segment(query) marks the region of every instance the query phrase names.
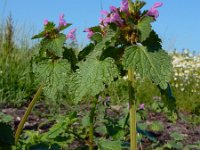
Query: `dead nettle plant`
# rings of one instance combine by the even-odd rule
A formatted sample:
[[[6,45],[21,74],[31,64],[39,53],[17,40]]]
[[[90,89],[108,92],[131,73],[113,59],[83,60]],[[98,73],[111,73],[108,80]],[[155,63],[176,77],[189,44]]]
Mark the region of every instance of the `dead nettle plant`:
[[[32,64],[33,72],[36,82],[41,84],[34,98],[31,102],[17,130],[15,137],[15,143],[17,143],[20,134],[22,130],[23,126],[35,103],[42,91],[49,99],[55,99],[58,94],[68,87],[69,91],[75,103],[78,104],[83,101],[89,101],[91,105],[88,117],[88,122],[87,126],[89,141],[88,140],[89,149],[93,150],[95,145],[102,149],[115,146],[117,149],[121,149],[121,142],[111,141],[99,140],[94,136],[95,118],[97,111],[97,104],[101,102],[99,98],[100,94],[113,82],[122,77],[128,76],[128,81],[127,85],[129,89],[129,111],[130,143],[130,150],[137,150],[136,106],[136,98],[135,94],[137,75],[141,78],[149,78],[153,83],[157,85],[160,90],[162,95],[167,95],[165,100],[169,106],[174,106],[174,99],[168,82],[170,81],[172,70],[172,65],[170,56],[163,50],[161,40],[157,34],[152,28],[151,24],[156,21],[156,20],[159,15],[157,8],[163,5],[161,2],[155,3],[153,7],[148,10],[142,10],[146,2],[138,0],[134,2],[130,0],[123,0],[120,7],[110,6],[110,11],[102,11],[99,25],[85,29],[91,42],[76,56],[74,50],[66,46],[66,39],[75,40],[75,29],[70,30],[67,36],[60,31],[62,31],[70,26],[64,19],[64,15],[60,15],[59,24],[57,27],[54,23],[47,20],[44,21],[44,31],[33,37],[32,39],[41,38],[40,49],[37,56],[33,59]]]
[[[92,150],[94,146],[94,118],[99,94],[116,79],[127,75],[128,77],[129,96],[130,144],[130,150],[136,150],[137,148],[136,111],[136,101],[135,90],[136,75],[140,75],[140,79],[144,78],[148,78],[161,89],[161,94],[167,94],[168,97],[164,100],[172,100],[174,99],[171,93],[170,87],[168,83],[170,80],[172,72],[172,65],[170,56],[163,49],[161,40],[156,32],[152,28],[151,24],[156,21],[159,15],[157,8],[162,6],[164,4],[160,2],[155,3],[153,7],[148,10],[142,10],[146,3],[143,1],[137,0],[133,2],[130,0],[123,0],[120,7],[110,6],[110,11],[101,10],[102,19],[101,17],[99,25],[84,30],[88,33],[88,37],[92,41],[78,54],[79,64],[79,68],[72,78],[71,90],[74,91],[74,100],[78,103],[84,98],[91,101],[91,111],[89,117],[89,149]],[[175,103],[169,103],[173,105]]]
[[[17,143],[21,132],[26,121],[34,105],[43,91],[45,96],[51,100],[56,100],[56,98],[59,94],[61,92],[68,87],[69,82],[71,74],[75,71],[77,61],[76,57],[75,50],[66,44],[66,40],[76,41],[76,37],[75,34],[76,30],[75,28],[70,30],[67,35],[62,32],[72,24],[66,22],[64,18],[64,14],[61,14],[59,18],[59,22],[58,26],[52,22],[51,22],[46,19],[44,21],[44,28],[42,32],[34,36],[33,35],[33,39],[41,39],[40,44],[40,48],[38,52],[31,61],[31,67],[33,72],[32,77],[34,77],[34,81],[40,85],[33,99],[29,105],[17,129],[15,136],[15,144]]]

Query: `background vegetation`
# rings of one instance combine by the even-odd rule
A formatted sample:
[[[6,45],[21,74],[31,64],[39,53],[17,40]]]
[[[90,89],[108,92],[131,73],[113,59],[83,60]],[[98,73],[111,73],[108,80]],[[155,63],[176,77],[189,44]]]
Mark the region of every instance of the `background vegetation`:
[[[19,109],[28,104],[32,98],[38,87],[38,85],[33,84],[34,77],[32,70],[32,65],[31,61],[33,56],[38,52],[39,48],[38,44],[32,44],[25,34],[20,37],[14,24],[11,16],[9,16],[5,23],[0,23],[0,109],[14,107]],[[67,142],[70,143],[75,139],[83,139],[87,136],[84,127],[87,122],[86,118],[84,117],[88,109],[88,103],[81,103],[81,110],[70,102],[73,100],[71,99],[64,90],[63,93],[59,95],[57,99],[49,100],[44,94],[40,101],[46,107],[42,110],[46,113],[42,114],[37,112],[33,112],[37,115],[50,119],[42,124],[52,124],[53,121],[57,123],[50,130],[50,131],[39,136],[39,132],[26,131],[23,137],[28,139],[24,144],[31,146],[39,141],[45,142],[46,137],[51,134],[52,138],[52,144],[55,144],[54,138],[61,133],[66,132],[70,135],[70,137]],[[200,56],[193,54],[188,50],[184,49],[181,53],[175,51],[170,53],[173,59],[174,72],[171,81],[172,90],[176,100],[176,105],[179,112],[183,112],[185,114],[189,114],[186,120],[195,125],[200,124],[200,120],[198,117],[200,114]],[[128,107],[128,95],[126,82],[127,78],[126,76],[114,83],[102,93],[101,97],[103,105],[113,105],[112,109],[117,110],[110,116],[98,116],[97,121],[98,124],[103,124],[102,118],[106,119],[111,122],[116,125],[112,129],[112,133],[117,126],[119,129],[121,118],[125,118],[126,112],[117,113],[123,107]],[[146,79],[142,80],[138,80],[137,92],[138,106],[143,103],[145,104],[145,109],[153,111],[157,113],[163,113],[169,121],[175,123],[177,118],[176,114],[171,114],[167,108],[165,108],[161,100],[161,96],[157,88],[151,84],[151,81]],[[163,125],[159,121],[149,124],[143,124],[139,122],[147,116],[147,112],[140,112],[138,116],[138,121],[141,128],[148,128],[154,131],[163,131],[164,129]],[[173,134],[170,134],[172,140],[165,144],[163,148],[174,148],[181,149],[180,142],[183,142],[183,137],[177,133]],[[96,128],[96,132],[100,134],[100,133],[106,136],[105,129],[98,126]],[[4,117],[0,112],[0,117],[1,121],[5,122],[12,119]],[[66,123],[66,129],[59,130],[58,134],[53,132]],[[100,105],[100,108],[98,114],[102,114],[107,109]],[[66,118],[58,115],[61,111],[68,115]],[[71,134],[72,130],[78,132],[80,137]],[[80,126],[74,125],[77,121],[77,120],[83,124]],[[79,47],[76,43],[71,45],[79,49]],[[113,134],[113,138],[117,139],[119,135]],[[81,113],[77,114],[74,114],[75,111]],[[79,118],[83,117],[82,120]]]
[[[20,35],[21,37],[16,38],[18,30],[14,25],[11,15],[7,17],[6,23],[1,23],[0,28],[0,94],[0,106],[15,106],[19,107],[27,103],[30,99],[35,91],[37,87],[33,84],[32,80],[33,80],[31,64],[31,59],[38,50],[38,44],[31,44],[30,39],[24,39],[28,37],[23,30],[24,35]],[[172,89],[177,101],[177,107],[181,110],[194,113],[200,113],[200,60],[200,56],[192,54],[189,50],[185,49],[182,53],[174,51],[174,52],[169,54],[173,57],[174,73],[173,77],[171,80]],[[151,81],[140,81],[138,89],[138,98],[141,103],[149,104],[153,103],[155,97],[160,96],[154,85],[149,84]],[[126,101],[128,97],[125,83],[126,77],[124,79],[120,80],[108,89],[105,93],[111,97],[112,102],[117,103],[122,103]],[[69,97],[67,97],[68,100],[65,99],[66,95],[63,91],[63,95],[59,98],[69,103]],[[55,104],[60,102],[62,100],[56,99]],[[76,46],[78,50],[77,43],[71,46]],[[45,99],[44,97],[44,102],[48,103]],[[154,93],[158,93],[157,95]]]

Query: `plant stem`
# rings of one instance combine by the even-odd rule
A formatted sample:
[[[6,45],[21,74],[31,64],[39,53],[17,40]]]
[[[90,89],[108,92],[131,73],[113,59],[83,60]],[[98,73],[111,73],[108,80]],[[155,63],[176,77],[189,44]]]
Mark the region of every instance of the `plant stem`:
[[[90,119],[89,134],[89,150],[93,150],[93,144],[94,130],[94,120],[96,107],[97,103],[97,99],[94,99],[92,103],[91,111],[90,112]]]
[[[131,146],[130,150],[137,150],[137,138],[136,140],[137,135],[136,120],[136,103],[134,90],[133,86],[134,80],[133,70],[131,69],[129,69],[128,72],[129,92],[129,106],[130,122],[130,148]]]
[[[22,119],[19,124],[15,134],[15,144],[17,144],[18,140],[23,128],[26,121],[31,112],[34,105],[41,94],[44,86],[44,84],[41,84],[39,88],[34,96],[27,109]]]

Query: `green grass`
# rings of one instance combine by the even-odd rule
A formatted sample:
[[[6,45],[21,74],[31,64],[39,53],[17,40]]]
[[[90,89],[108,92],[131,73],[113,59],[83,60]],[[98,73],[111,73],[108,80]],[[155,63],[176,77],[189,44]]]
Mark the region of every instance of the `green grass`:
[[[19,106],[23,103],[29,99],[31,91],[33,87],[31,81],[30,74],[29,76],[30,70],[30,56],[31,52],[25,51],[19,51],[15,50],[11,55],[0,54],[1,59],[0,60],[0,105],[10,105]]]

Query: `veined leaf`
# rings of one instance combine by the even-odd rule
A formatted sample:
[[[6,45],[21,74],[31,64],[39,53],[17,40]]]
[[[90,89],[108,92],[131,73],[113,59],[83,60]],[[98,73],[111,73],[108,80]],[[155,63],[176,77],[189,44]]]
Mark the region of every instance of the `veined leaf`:
[[[159,86],[159,88],[161,95],[161,97],[164,102],[164,103],[171,112],[175,112],[178,113],[176,107],[176,99],[173,94],[172,91],[170,84],[168,83],[167,89],[163,90],[162,88],[161,90]]]
[[[57,123],[52,126],[49,130],[49,131],[45,133],[43,138],[46,139],[48,138],[53,139],[60,135],[60,134],[65,133],[66,129],[67,129],[69,124],[71,123],[70,118],[66,117],[63,117],[62,120],[58,121],[57,122]]]
[[[91,43],[89,44],[85,47],[84,48],[84,49],[80,51],[78,55],[78,59],[79,61],[86,58],[86,56],[90,54],[90,52],[92,52],[93,51],[95,46],[93,46],[95,45]]]
[[[103,38],[102,35],[98,32],[92,36],[95,36],[90,39],[97,42],[97,44],[96,45],[91,43],[87,46],[79,53],[78,58],[80,60],[84,59],[86,56],[90,55],[90,57],[94,57],[95,56],[100,57],[104,50],[109,47],[114,45],[115,41],[114,37],[116,36],[117,32],[113,29],[110,27],[111,28],[107,28],[107,32],[105,36]],[[99,27],[96,29],[96,26],[95,28],[96,30],[99,30]]]
[[[103,139],[101,139],[97,141],[97,144],[99,148],[99,150],[121,150],[122,149],[121,145],[121,141],[120,140],[116,141],[111,141]]]
[[[44,31],[43,31],[38,34],[33,36],[32,39],[42,38],[46,36],[47,33],[51,32],[55,32],[55,24],[53,22],[49,22],[44,28]]]
[[[101,56],[102,53],[104,49],[107,49],[105,48],[109,47],[109,45],[113,46],[113,43],[111,43],[116,41],[114,40],[113,40],[117,33],[117,32],[110,28],[108,28],[106,34],[105,38],[104,36],[102,40],[102,41],[97,44],[94,48],[94,50],[93,50],[91,55],[94,56]]]
[[[52,60],[45,60],[41,62],[34,66],[33,70],[36,76],[36,80],[37,78],[41,84],[41,82],[45,83],[44,91],[46,96],[51,99],[55,98],[55,96],[60,92],[58,91],[62,91],[64,86],[66,85],[67,79],[69,79],[69,74],[70,76],[71,69],[70,65],[67,60],[55,60],[53,63]]]
[[[80,67],[77,71],[72,80],[72,82],[70,86],[71,91],[75,93],[74,94],[75,98],[74,97],[75,102],[77,102],[81,101],[82,98],[88,94],[88,95],[93,96],[97,95],[100,92],[104,90],[105,86],[105,84],[109,85],[113,80],[114,78],[118,76],[118,71],[113,59],[111,58],[106,58],[105,60],[101,61],[94,58],[88,58],[86,61],[79,65]]]
[[[90,39],[93,41],[97,42],[97,43],[102,41],[102,35],[101,34],[97,32],[98,33],[94,33],[94,34]]]
[[[71,48],[64,47],[63,58],[68,60],[70,62],[72,70],[75,71],[76,67],[76,63],[78,62],[75,52],[75,50]]]
[[[151,23],[153,20],[153,18],[148,16],[144,16],[146,17],[143,17],[137,25],[138,30],[139,28],[140,36],[140,41],[142,42],[148,38],[152,29],[151,28]]]
[[[162,49],[161,43],[163,42],[161,40],[154,30],[152,30],[149,36],[146,40],[142,42],[142,45],[147,47],[148,51],[152,51],[150,52],[156,51]]]
[[[43,39],[41,42],[41,49],[43,50],[47,50],[54,55],[60,57],[62,56],[64,50],[63,47],[64,43],[66,39],[66,38],[64,34],[59,34],[56,38],[52,39]]]
[[[33,36],[32,39],[36,39],[45,37],[45,33],[46,35],[45,31],[43,31],[38,34]]]
[[[143,77],[146,77],[151,79],[155,84],[160,86],[162,89],[166,89],[167,87],[167,83],[170,81],[172,69],[171,59],[169,55],[165,52],[162,50],[157,51],[153,52],[148,52],[147,48],[143,46],[131,46],[125,49],[124,58],[123,62],[126,68],[132,68],[137,72]]]
[[[63,31],[64,30],[73,24],[69,23],[66,23],[68,24],[65,26],[63,26],[59,27],[59,31]]]

